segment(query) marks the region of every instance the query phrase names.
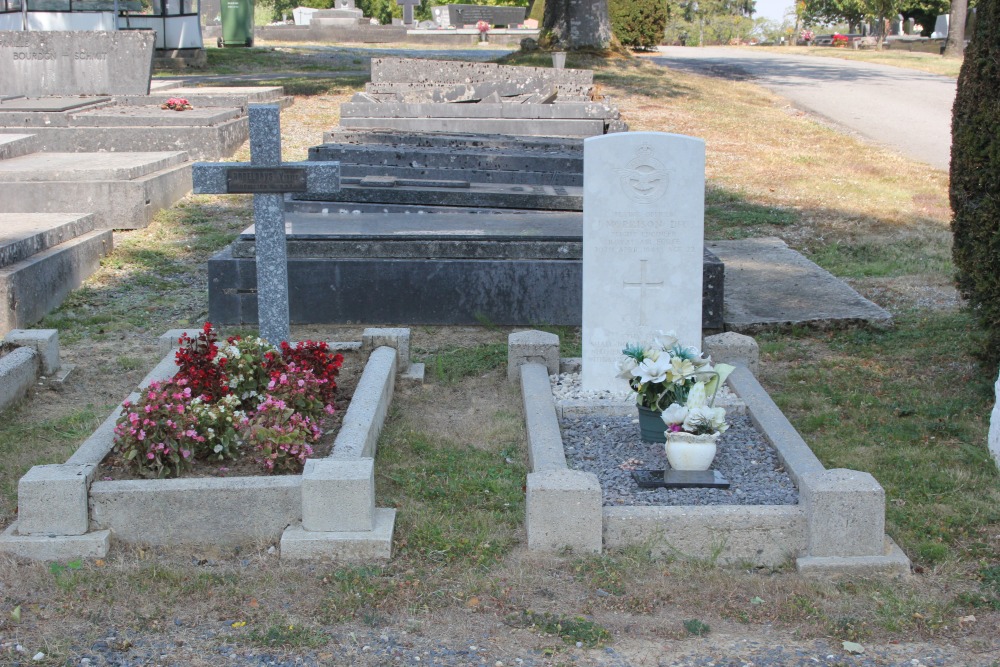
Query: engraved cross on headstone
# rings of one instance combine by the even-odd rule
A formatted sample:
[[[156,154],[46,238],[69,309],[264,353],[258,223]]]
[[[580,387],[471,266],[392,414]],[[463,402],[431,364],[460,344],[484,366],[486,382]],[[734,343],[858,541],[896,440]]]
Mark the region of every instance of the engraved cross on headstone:
[[[651,282],[647,280],[647,259],[640,259],[640,277],[638,282],[633,282],[623,281],[623,288],[639,288],[640,292],[639,303],[639,325],[644,326],[647,324],[645,314],[645,310],[646,292],[647,288],[660,288],[665,284],[662,280],[658,282]]]
[[[403,7],[403,23],[408,26],[412,26],[414,22],[413,10],[414,6],[420,4],[420,0],[395,0],[398,5]]]
[[[250,163],[197,163],[193,166],[193,193],[198,194],[222,194],[253,193],[257,283],[258,317],[260,336],[275,345],[289,340],[289,311],[286,244],[284,214],[284,193],[303,192],[313,194],[326,194],[338,192],[340,188],[340,162],[281,162],[280,109],[277,105],[249,105]]]

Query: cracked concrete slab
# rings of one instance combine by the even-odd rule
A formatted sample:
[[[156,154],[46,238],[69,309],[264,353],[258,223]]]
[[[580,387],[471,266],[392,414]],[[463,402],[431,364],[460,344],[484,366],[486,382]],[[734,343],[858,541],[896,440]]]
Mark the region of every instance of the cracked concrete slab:
[[[862,296],[844,282],[812,262],[777,238],[766,237],[750,239],[706,242],[707,247],[725,263],[725,299],[724,318],[726,330],[748,333],[764,329],[801,324],[816,326],[831,326],[861,323],[879,326],[891,326],[892,320],[890,313]]]

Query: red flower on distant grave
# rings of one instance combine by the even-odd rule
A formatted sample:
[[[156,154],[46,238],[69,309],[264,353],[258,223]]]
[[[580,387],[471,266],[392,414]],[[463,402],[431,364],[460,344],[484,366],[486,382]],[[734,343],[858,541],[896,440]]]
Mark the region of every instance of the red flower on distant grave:
[[[491,27],[489,23],[483,20],[479,20],[476,25],[477,30],[482,34],[488,33]]]
[[[178,111],[181,111],[193,109],[193,106],[184,98],[169,98],[161,107],[161,109],[166,109]]]

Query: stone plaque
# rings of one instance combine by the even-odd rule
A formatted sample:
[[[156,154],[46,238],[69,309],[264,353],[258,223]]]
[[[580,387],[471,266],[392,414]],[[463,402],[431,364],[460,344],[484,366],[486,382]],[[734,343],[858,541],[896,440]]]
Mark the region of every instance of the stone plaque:
[[[226,186],[228,194],[243,194],[307,192],[307,171],[303,168],[280,167],[264,168],[244,167],[246,168],[232,168],[226,172]]]
[[[615,366],[627,342],[650,343],[656,330],[676,332],[682,344],[701,347],[704,232],[704,187],[705,141],[687,136],[648,132],[609,134],[584,140],[583,267],[582,341],[583,349],[582,379],[585,390],[628,391],[627,381],[618,378]]]
[[[4,93],[35,97],[55,95],[144,95],[149,93],[155,37],[154,31],[138,30],[115,32],[85,31],[42,31],[36,32],[0,31],[0,88]]]

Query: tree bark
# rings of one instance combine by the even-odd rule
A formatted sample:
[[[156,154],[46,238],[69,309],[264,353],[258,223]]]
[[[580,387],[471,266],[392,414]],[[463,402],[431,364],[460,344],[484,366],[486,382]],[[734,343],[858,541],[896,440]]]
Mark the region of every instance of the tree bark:
[[[965,27],[967,15],[968,0],[952,0],[951,5],[949,21],[949,29],[944,52],[944,57],[959,58],[963,57],[965,46]]]
[[[560,48],[573,49],[587,48],[604,49],[610,47],[612,35],[607,0],[546,0],[542,25],[542,32],[549,35]]]

